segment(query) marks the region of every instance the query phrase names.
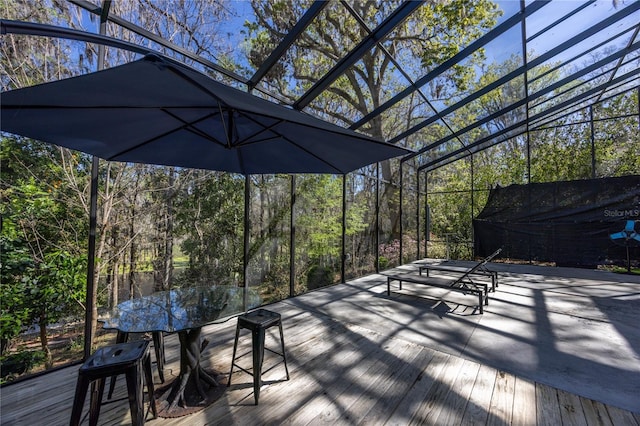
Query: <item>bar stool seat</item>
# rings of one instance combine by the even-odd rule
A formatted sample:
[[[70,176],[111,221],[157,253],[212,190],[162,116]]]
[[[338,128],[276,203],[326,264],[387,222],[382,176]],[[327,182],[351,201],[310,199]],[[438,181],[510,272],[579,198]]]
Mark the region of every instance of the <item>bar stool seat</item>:
[[[152,334],[152,338],[156,360],[157,369],[161,384],[165,382],[164,377],[163,369],[166,362],[164,347],[164,335],[162,331],[154,331]],[[116,338],[116,344],[128,342],[130,335],[130,333],[118,330]],[[108,400],[112,397],[115,387],[117,376],[112,376],[108,394]]]
[[[149,341],[143,340],[111,345],[100,348],[86,360],[79,370],[70,424],[72,426],[79,425],[85,398],[90,384],[91,384],[90,410],[89,411],[90,425],[97,425],[104,388],[106,378],[123,373],[126,378],[132,425],[143,425],[145,417],[143,399],[142,372],[144,372],[150,406],[152,410],[154,418],[157,418],[149,349]]]
[[[264,357],[264,351],[266,350],[282,357],[284,363],[286,374],[286,379],[290,380],[287,364],[282,326],[281,314],[264,309],[259,309],[237,317],[238,318],[232,360],[227,387],[231,385],[231,380],[234,367],[235,367],[249,374],[253,377],[254,392],[255,404],[258,405],[260,390],[262,383],[262,369]],[[236,359],[248,355],[249,352],[236,357],[237,346],[241,329],[247,329],[251,331],[252,335],[252,344],[253,366],[252,370],[248,370],[236,364]],[[280,352],[275,351],[265,347],[265,332],[269,327],[278,326],[279,330],[281,347]]]

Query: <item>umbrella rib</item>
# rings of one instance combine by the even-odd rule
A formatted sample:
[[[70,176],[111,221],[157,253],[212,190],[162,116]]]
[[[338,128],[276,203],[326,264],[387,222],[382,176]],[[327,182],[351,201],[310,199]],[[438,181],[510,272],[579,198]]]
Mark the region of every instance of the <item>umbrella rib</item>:
[[[286,120],[280,119],[276,122],[268,126],[266,126],[252,118],[251,116],[240,110],[236,110],[238,113],[240,115],[251,121],[261,127],[261,129],[249,135],[241,140],[238,140],[237,146],[250,145],[250,144],[264,141],[272,139],[275,139],[275,137],[270,137],[262,139],[257,141],[247,142],[242,142],[253,138],[267,131],[273,131],[277,136],[281,136],[279,133],[272,129]]]
[[[189,122],[174,114],[165,108],[161,108],[162,111],[173,118],[183,123],[185,125],[178,129],[174,129],[174,131],[181,130],[186,130],[211,141],[223,146],[227,147],[228,145],[207,133],[192,126],[217,115],[216,113],[212,113],[200,118],[197,120]],[[220,110],[221,121],[222,121],[224,126],[224,120],[222,117],[223,110]]]
[[[120,151],[104,159],[110,161],[115,158],[133,151],[139,148],[180,130],[186,130],[213,142],[223,146],[227,146],[224,143],[192,126],[198,123],[214,116],[216,114],[209,114],[195,121],[187,122],[164,108],[159,109],[168,115],[183,123],[184,125],[161,134],[130,147],[125,150]]]
[[[343,131],[348,129],[341,128],[328,122],[323,122],[326,124],[330,124],[336,127],[336,130],[323,128],[318,126],[279,118],[277,122],[269,126],[265,126],[257,121],[250,115],[248,115],[244,110],[235,109],[235,111],[257,124],[261,126],[266,130],[271,130],[273,127],[282,123],[291,123],[298,126],[314,129],[337,135],[344,135]],[[378,145],[394,146],[404,150],[408,153],[412,153],[413,150],[383,141],[366,135],[351,131],[350,137],[355,138]],[[251,112],[252,115],[273,119],[275,117],[256,112]],[[243,139],[245,140],[256,135],[261,132],[258,132],[253,135]],[[275,133],[280,134],[274,131]]]
[[[297,125],[316,129],[335,134],[346,134],[343,132],[349,132],[350,137],[356,137],[372,143],[387,145],[387,142],[362,134],[334,125],[336,130],[324,128],[319,126],[283,119],[279,119],[283,122],[291,122]],[[188,75],[176,65],[167,62],[167,68],[176,74],[211,96],[219,102],[219,104],[224,104],[228,106],[227,102],[208,88]],[[273,116],[269,116],[258,112],[252,112],[252,114],[258,115],[269,118],[274,118]],[[309,116],[325,124],[332,124],[321,119]],[[243,114],[242,110],[235,108],[233,110]],[[274,106],[283,108],[283,106],[275,103],[273,103]],[[411,150],[404,148],[409,152],[411,152]],[[296,111],[300,114],[303,112]],[[263,99],[256,97],[256,99]]]
[[[168,63],[167,69],[193,85],[199,89],[204,93],[207,93],[217,101],[223,126],[227,140],[223,146],[230,148],[232,147],[232,109],[229,107],[229,126],[228,129],[223,118],[223,112],[222,104],[229,106],[221,97],[217,95],[204,85],[200,83],[186,73],[178,67],[172,64]]]
[[[265,128],[273,132],[278,136],[313,157],[324,163],[335,170],[339,174],[344,174],[341,170],[333,164],[317,155],[279,132],[273,128],[276,124],[280,124],[286,120],[282,120],[277,123]],[[261,125],[261,124],[248,115],[243,114],[246,118],[252,121],[257,124]],[[238,112],[242,115],[242,110]]]
[[[233,129],[233,111],[231,110],[228,111],[228,116],[229,122],[227,127],[224,118],[224,112],[222,106],[220,102],[218,102],[218,106],[222,125],[224,129],[224,133],[227,139],[225,146],[230,149],[232,147]]]
[[[226,144],[222,144],[228,148],[232,148],[232,134],[233,130],[232,109],[229,109],[229,123],[228,128],[223,118],[223,111],[222,104],[228,105],[224,100],[213,92],[190,76],[178,67],[172,64],[168,64],[167,69],[193,85],[205,93],[206,93],[213,97],[217,101],[220,113],[222,123],[227,139]],[[217,140],[215,142],[220,143]]]
[[[345,173],[333,164],[328,161],[305,148],[287,137],[283,135],[280,135],[283,139],[287,141],[300,149],[306,152],[313,157],[326,164],[330,167],[336,170],[337,174],[345,174]]]

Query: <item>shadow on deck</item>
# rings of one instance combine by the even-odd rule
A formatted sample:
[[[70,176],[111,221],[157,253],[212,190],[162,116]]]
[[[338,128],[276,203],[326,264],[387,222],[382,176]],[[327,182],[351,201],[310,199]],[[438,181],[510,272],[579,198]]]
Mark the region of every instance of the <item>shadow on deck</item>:
[[[259,405],[254,405],[250,375],[234,372],[233,383],[219,400],[200,412],[182,418],[149,420],[150,424],[166,425],[335,424],[589,424],[640,425],[640,328],[640,278],[597,271],[517,265],[492,264],[500,271],[499,286],[482,315],[476,313],[473,301],[432,289],[408,287],[386,296],[386,279],[381,275],[373,275],[286,300],[266,307],[282,314],[291,380],[285,382],[282,364],[266,374]],[[2,388],[1,425],[68,424],[77,371],[75,366]],[[203,355],[208,367],[228,372],[236,321],[204,328],[203,332],[211,342]],[[126,401],[102,407],[100,424],[127,424],[130,420]],[[166,376],[171,381],[179,369],[176,335],[166,338],[167,357]],[[117,390],[121,398],[125,394],[124,380],[119,380]],[[265,364],[278,362],[266,353]]]

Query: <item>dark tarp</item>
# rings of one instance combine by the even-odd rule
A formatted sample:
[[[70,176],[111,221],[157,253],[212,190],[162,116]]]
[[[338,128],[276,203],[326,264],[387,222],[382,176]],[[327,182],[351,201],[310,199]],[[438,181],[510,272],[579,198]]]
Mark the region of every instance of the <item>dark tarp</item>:
[[[154,55],[148,55],[143,59],[94,73],[1,93],[1,127],[4,131],[48,142],[94,155],[106,160],[164,165],[252,174],[291,173],[320,173],[343,174],[376,162],[406,154],[411,151],[317,119],[306,114],[265,100],[220,83],[198,72]]]
[[[503,248],[502,256],[507,258],[555,263],[560,266],[593,267],[600,264],[617,264],[626,265],[627,251],[624,239],[611,239],[611,235],[618,234],[632,221],[640,221],[640,176],[634,175],[621,177],[508,186],[503,188],[499,187],[491,190],[486,206],[473,222],[475,237],[475,252],[477,256],[487,256],[499,247]],[[629,240],[631,261],[640,261],[640,246]]]

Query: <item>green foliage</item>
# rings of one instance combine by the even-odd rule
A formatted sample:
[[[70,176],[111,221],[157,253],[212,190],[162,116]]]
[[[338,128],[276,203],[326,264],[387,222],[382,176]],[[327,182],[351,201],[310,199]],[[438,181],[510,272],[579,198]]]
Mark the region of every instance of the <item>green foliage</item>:
[[[233,280],[238,279],[238,274],[242,271],[243,241],[244,178],[224,173],[209,173],[176,197],[176,232],[183,236],[181,251],[189,257],[189,265],[182,278],[185,283],[208,283]]]
[[[12,339],[27,326],[44,321],[56,321],[66,316],[81,313],[86,274],[86,248],[77,243],[77,232],[86,229],[76,206],[70,202],[70,193],[63,183],[63,172],[59,164],[60,150],[49,145],[13,137],[3,137],[0,155],[2,167],[0,194],[1,198],[2,230],[0,234],[0,253],[2,280],[0,284],[0,334],[3,352]]]
[[[382,270],[387,269],[387,268],[389,264],[389,259],[383,256],[379,256],[378,260],[379,264],[379,269]]]
[[[84,308],[83,304],[86,296],[86,256],[75,256],[63,251],[46,253],[44,261],[35,262],[17,244],[14,251],[7,242],[8,238],[2,236],[2,282],[0,286],[0,295],[2,302],[0,309],[0,336],[2,340],[2,352],[6,350],[11,340],[31,324],[38,324],[43,327],[67,317],[81,313]],[[46,342],[41,342],[45,351],[49,350]]]
[[[423,7],[418,12],[419,18],[413,18],[423,23],[422,46],[422,65],[426,70],[430,70],[457,54],[461,50],[492,27],[501,13],[496,3],[488,0],[475,1],[467,0],[451,0],[443,2],[437,2],[429,7]],[[446,74],[452,84],[451,90],[464,91],[468,89],[475,75],[473,68],[469,65],[484,58],[484,52],[480,50],[472,56],[469,63],[464,66],[457,64],[450,68]],[[436,97],[445,97],[441,85]]]
[[[640,132],[638,132],[638,90],[633,90],[607,100],[593,108],[593,114],[596,121],[594,127],[594,134],[597,141],[596,148],[596,168],[598,176],[620,176],[640,173]]]
[[[437,170],[431,174],[429,186],[433,192],[429,197],[429,202],[431,217],[431,231],[435,239],[471,240],[471,195],[468,191],[471,185],[468,161],[458,161]]]
[[[15,377],[23,374],[29,371],[35,367],[42,364],[46,358],[45,352],[37,350],[35,351],[22,351],[6,356],[0,356],[1,374],[0,381],[0,385],[9,382]]]
[[[333,284],[333,273],[331,268],[325,266],[317,265],[313,265],[309,270],[307,274],[307,289],[311,290],[327,286]]]
[[[269,265],[260,265],[267,270],[260,284],[262,288],[261,294],[263,302],[266,304],[282,300],[288,297],[290,292],[290,286],[288,285],[290,272],[289,263],[289,254],[288,252],[282,255],[278,255],[274,258],[269,258]]]
[[[308,258],[317,261],[340,257],[341,250],[342,218],[342,177],[326,175],[313,175],[302,178],[299,186],[300,200],[296,207],[296,220],[300,242],[297,246]],[[367,225],[363,219],[366,213],[365,206],[353,205],[347,210],[346,223],[346,236],[353,235],[365,229]]]
[[[60,320],[69,315],[75,315],[83,311],[86,294],[86,256],[75,256],[65,251],[55,251],[46,254],[44,261],[36,265],[31,274],[26,287],[29,303],[33,313],[32,317],[35,322],[49,324]]]
[[[76,315],[82,312],[84,308],[83,304],[86,296],[86,258],[82,256],[75,256],[63,251],[47,252],[43,261],[30,263],[19,272],[15,269],[11,271],[11,281],[4,281],[1,288],[3,302],[0,318],[0,330],[4,343],[18,335],[25,326],[36,324],[43,328],[66,317]],[[46,341],[42,341],[43,350],[48,353],[48,345]]]
[[[33,261],[21,240],[17,237],[14,224],[10,220],[5,220],[0,238],[0,282],[0,339],[1,343],[0,354],[4,353],[12,339],[16,337],[28,323],[30,308],[25,302],[26,285],[22,278],[33,265]]]

